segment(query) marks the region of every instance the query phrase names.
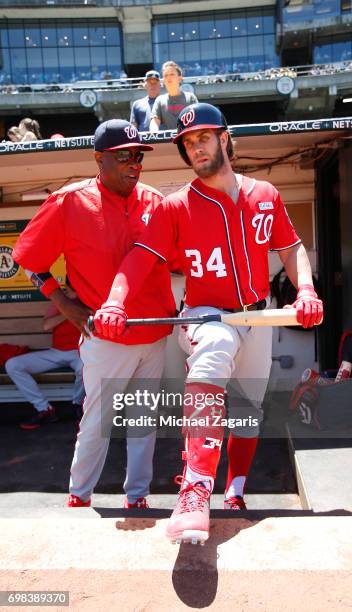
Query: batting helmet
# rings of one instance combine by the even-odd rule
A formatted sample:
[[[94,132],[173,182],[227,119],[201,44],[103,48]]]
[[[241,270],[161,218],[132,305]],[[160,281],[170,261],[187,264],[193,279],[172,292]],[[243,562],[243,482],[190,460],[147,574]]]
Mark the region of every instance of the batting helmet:
[[[222,112],[216,107],[207,103],[193,103],[182,110],[177,120],[177,134],[173,141],[178,147],[179,153],[188,166],[191,164],[182,141],[183,135],[189,132],[204,129],[215,129],[225,131],[228,129],[226,120]],[[227,152],[230,159],[233,157],[233,147],[230,133],[227,146]]]

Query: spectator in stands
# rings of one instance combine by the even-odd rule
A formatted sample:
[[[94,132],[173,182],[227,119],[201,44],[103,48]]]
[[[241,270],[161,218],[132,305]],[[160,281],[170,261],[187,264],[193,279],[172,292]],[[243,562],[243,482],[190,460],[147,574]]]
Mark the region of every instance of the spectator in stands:
[[[147,92],[146,96],[140,99],[134,101],[131,109],[130,122],[131,123],[136,126],[139,131],[148,131],[151,118],[151,113],[155,100],[160,93],[160,73],[154,70],[150,70],[145,74],[144,81],[144,86]]]
[[[128,87],[128,76],[125,70],[121,70],[119,75],[120,85],[123,87]]]
[[[22,135],[20,130],[19,127],[15,126],[11,126],[7,132],[8,139],[13,142],[20,142],[22,138]]]
[[[39,124],[36,120],[29,118],[25,118],[20,121],[19,125],[19,129],[22,135],[21,142],[27,142],[34,141],[42,139],[40,131]]]
[[[83,364],[79,356],[78,347],[80,331],[59,312],[54,305],[50,305],[44,317],[43,328],[46,332],[52,331],[52,348],[28,353],[10,358],[5,363],[6,372],[22,393],[26,400],[32,404],[35,410],[34,416],[19,425],[24,430],[38,429],[41,425],[57,422],[57,418],[55,408],[49,404],[32,375],[63,367],[71,367],[76,376],[72,394],[72,416],[80,420],[82,413],[82,402],[84,398],[84,391],[82,375]],[[77,296],[75,292],[70,286],[67,278],[65,293],[69,299],[75,300]]]
[[[194,74],[198,76],[202,74],[202,69],[200,64],[197,60],[194,64],[193,70]]]
[[[151,114],[151,120],[149,128],[151,132],[156,132],[160,129],[168,129],[172,130],[176,129],[178,115],[184,107],[192,103],[197,103],[198,101],[194,93],[181,91],[182,75],[182,68],[172,61],[166,61],[162,67],[162,72],[163,80],[167,93],[158,96],[155,101]]]

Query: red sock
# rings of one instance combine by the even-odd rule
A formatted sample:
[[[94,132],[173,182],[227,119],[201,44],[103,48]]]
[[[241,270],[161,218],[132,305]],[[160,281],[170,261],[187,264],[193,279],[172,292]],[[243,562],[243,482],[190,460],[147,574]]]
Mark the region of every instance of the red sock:
[[[257,445],[258,439],[257,437],[251,438],[243,438],[230,434],[227,445],[228,467],[226,490],[227,491],[234,478],[242,476],[243,477],[247,477],[254,457]]]

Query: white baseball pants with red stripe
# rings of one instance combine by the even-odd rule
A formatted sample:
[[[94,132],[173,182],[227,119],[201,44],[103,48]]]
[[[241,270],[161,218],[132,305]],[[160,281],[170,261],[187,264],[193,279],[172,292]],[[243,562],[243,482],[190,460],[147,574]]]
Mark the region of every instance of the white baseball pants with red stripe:
[[[80,355],[84,365],[83,376],[86,393],[83,416],[81,421],[71,468],[70,492],[85,501],[89,499],[101,475],[108,451],[113,414],[112,407],[113,398],[105,397],[103,402],[101,397],[102,381],[109,379],[115,392],[134,392],[140,385],[141,379],[145,388],[154,393],[158,392],[164,365],[166,338],[152,344],[128,346],[102,340],[92,336],[90,339],[85,338],[80,348]],[[126,478],[123,486],[129,502],[133,503],[139,498],[148,495],[149,487],[153,474],[153,458],[156,435],[155,431],[143,437],[136,437],[136,431],[132,431],[130,436],[127,431],[127,461]],[[150,416],[150,409],[146,408],[145,413]],[[142,414],[142,409],[137,408],[138,414]],[[128,417],[128,407],[124,415]]]
[[[194,382],[200,379],[204,382],[225,388],[233,385],[245,397],[249,400],[246,406],[231,406],[231,391],[229,387],[229,416],[241,419],[244,423],[249,411],[252,417],[258,419],[260,424],[262,417],[261,404],[265,394],[270,373],[272,358],[272,327],[233,327],[217,321],[200,325],[194,324],[180,327],[179,338],[180,347],[189,355],[186,361],[187,373],[187,382]],[[219,309],[212,307],[201,306],[194,308],[185,307],[180,316],[196,316],[224,312]],[[238,426],[231,432],[241,437],[256,437],[260,428],[245,424],[242,427]]]

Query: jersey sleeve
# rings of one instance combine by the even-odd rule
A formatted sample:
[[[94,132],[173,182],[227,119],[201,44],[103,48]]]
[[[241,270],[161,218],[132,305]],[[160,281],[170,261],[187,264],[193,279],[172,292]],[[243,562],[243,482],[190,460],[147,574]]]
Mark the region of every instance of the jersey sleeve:
[[[270,250],[277,251],[286,249],[301,243],[301,240],[295,230],[279,193],[277,192],[275,207],[276,208],[274,218],[270,240]]]
[[[36,273],[48,272],[50,268],[64,250],[64,228],[63,217],[61,207],[61,194],[53,194],[41,206],[33,218],[19,237],[16,244],[13,252],[13,256],[16,262],[24,268]]]
[[[136,245],[144,248],[155,254],[162,260],[169,263],[175,259],[175,247],[177,240],[177,234],[175,222],[172,212],[172,207],[168,201],[164,200],[157,208],[153,214],[149,223],[143,235],[142,239],[135,243]]]

